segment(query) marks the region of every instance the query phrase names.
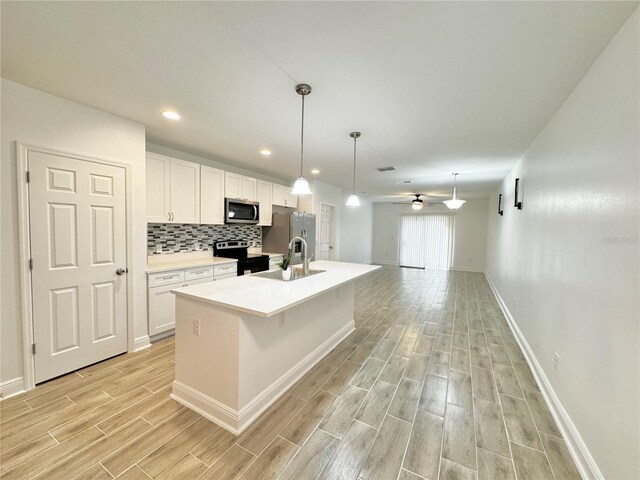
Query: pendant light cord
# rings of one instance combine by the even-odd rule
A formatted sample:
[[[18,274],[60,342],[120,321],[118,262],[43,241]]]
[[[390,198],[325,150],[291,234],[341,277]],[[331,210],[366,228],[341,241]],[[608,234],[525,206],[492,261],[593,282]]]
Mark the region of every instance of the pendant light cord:
[[[357,137],[354,137],[354,153],[353,172],[353,185],[352,192],[355,196],[356,191],[355,187],[356,171],[356,149]]]
[[[303,93],[302,98],[302,106],[301,137],[301,152],[300,173],[300,177],[303,177],[303,163],[304,141],[304,110],[305,100],[305,96]]]

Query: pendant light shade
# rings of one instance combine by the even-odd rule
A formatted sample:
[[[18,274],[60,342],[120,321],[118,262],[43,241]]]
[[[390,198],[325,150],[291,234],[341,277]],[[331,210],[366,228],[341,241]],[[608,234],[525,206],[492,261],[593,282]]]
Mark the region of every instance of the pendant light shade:
[[[453,173],[454,178],[454,182],[451,199],[443,201],[443,202],[448,208],[452,210],[456,210],[460,208],[466,201],[458,198],[457,195],[456,178],[459,173]]]
[[[356,152],[357,139],[361,136],[361,132],[351,132],[350,137],[354,139],[354,152],[353,171],[352,194],[348,198],[346,205],[356,207],[360,206],[360,202],[358,197],[356,193],[355,183],[356,179],[356,158],[357,150]]]
[[[304,178],[303,173],[304,149],[304,110],[305,96],[309,95],[312,90],[311,86],[304,84],[299,84],[295,87],[296,93],[302,96],[302,110],[301,133],[300,170],[300,175],[294,184],[292,192],[293,195],[307,195],[312,193],[310,189],[308,181]]]

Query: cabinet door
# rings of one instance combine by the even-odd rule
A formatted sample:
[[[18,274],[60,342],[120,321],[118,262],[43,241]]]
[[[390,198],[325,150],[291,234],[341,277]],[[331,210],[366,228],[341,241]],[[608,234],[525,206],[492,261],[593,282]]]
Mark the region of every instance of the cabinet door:
[[[224,196],[225,172],[221,170],[205,166],[201,166],[200,179],[200,210],[201,216],[200,223],[205,224],[224,224]]]
[[[171,159],[170,206],[170,211],[172,215],[172,223],[192,223],[196,224],[200,222],[200,166],[201,165],[176,159]]]
[[[241,180],[241,198],[251,201],[257,201],[257,181],[255,178],[247,177],[243,176]]]
[[[169,199],[170,177],[170,158],[152,154],[147,154],[146,161],[146,218],[148,223],[165,223],[169,221]]]
[[[225,197],[228,198],[238,199],[241,198],[241,180],[242,176],[234,173],[229,172],[225,172]]]
[[[287,189],[285,190],[286,196],[286,206],[293,208],[297,208],[298,199],[297,195],[295,195],[291,194],[291,189]]]
[[[272,205],[285,206],[285,197],[286,199],[285,191],[285,187],[281,185],[273,183],[272,188]]]
[[[258,180],[257,184],[259,208],[259,225],[264,226],[271,226],[272,222],[272,184],[269,182]]]
[[[148,292],[148,305],[149,335],[151,336],[159,334],[175,328],[175,297],[170,291],[171,289],[178,288],[185,284],[181,283],[149,288]]]

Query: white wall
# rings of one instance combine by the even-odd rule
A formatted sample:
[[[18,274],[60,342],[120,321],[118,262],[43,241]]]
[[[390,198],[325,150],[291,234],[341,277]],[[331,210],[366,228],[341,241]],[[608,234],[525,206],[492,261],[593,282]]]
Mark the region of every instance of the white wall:
[[[19,254],[16,142],[115,161],[132,165],[134,241],[135,255],[128,265],[130,270],[128,280],[134,282],[135,296],[128,300],[134,302],[135,338],[147,335],[146,298],[146,241],[144,164],[145,160],[145,130],[143,126],[103,112],[2,79],[1,84],[1,153],[0,178],[2,207],[0,214],[2,229],[0,233],[1,244],[0,249],[1,268],[0,307],[1,350],[0,383],[23,377],[22,325],[21,320]]]
[[[487,275],[495,285],[551,386],[606,479],[640,479],[640,422],[639,207],[640,165],[639,18],[637,10],[602,54],[538,137],[492,198],[488,210]],[[513,187],[516,176],[523,181],[523,211],[513,208]],[[503,218],[495,213],[498,191],[506,195]],[[553,364],[554,352],[560,355],[559,369],[555,370]]]
[[[467,271],[484,271],[485,265],[486,243],[486,223],[487,199],[477,199],[467,201],[461,208],[454,213],[453,236],[452,269]],[[412,214],[416,213],[408,206],[385,203],[374,203],[373,214],[373,263],[398,264],[400,221],[401,214]],[[418,214],[447,213],[453,212],[442,204],[423,208]]]
[[[372,263],[373,203],[360,197],[360,207],[356,207],[342,206],[341,235],[341,253],[340,260],[345,262],[362,263]],[[345,204],[349,194],[344,194],[342,200],[343,205]]]

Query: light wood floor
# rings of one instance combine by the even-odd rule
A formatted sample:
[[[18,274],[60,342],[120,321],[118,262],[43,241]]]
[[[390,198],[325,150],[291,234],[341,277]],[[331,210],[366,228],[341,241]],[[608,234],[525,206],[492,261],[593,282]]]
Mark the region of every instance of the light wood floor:
[[[325,358],[241,436],[236,437],[168,398],[174,369],[174,339],[158,342],[146,351],[123,355],[48,382],[25,394],[0,402],[1,479],[199,479],[403,479],[546,479],[555,480],[580,478],[521,352],[482,274],[458,272],[410,270],[386,267],[356,284],[356,331]]]

